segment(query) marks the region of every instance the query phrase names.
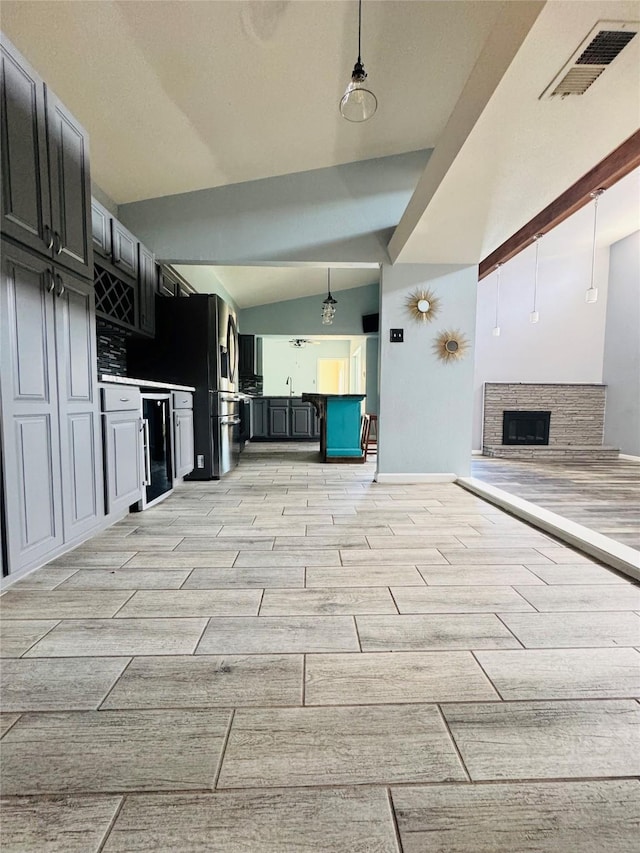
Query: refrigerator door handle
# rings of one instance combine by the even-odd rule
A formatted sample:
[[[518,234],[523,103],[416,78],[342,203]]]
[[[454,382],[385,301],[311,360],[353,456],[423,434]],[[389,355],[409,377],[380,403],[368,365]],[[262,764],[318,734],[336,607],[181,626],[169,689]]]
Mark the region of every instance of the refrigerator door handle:
[[[149,424],[148,419],[143,419],[143,436],[144,470],[144,477],[143,486],[147,486],[151,484],[151,470],[150,447]]]

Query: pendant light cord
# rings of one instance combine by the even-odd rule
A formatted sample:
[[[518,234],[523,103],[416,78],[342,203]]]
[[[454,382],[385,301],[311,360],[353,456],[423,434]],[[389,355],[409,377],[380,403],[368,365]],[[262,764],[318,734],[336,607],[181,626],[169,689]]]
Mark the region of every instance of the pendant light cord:
[[[498,264],[497,268],[496,289],[496,297],[495,320],[495,327],[497,328],[499,324],[498,322],[499,316],[500,285],[501,268],[502,264]]]
[[[535,261],[534,283],[533,304],[533,311],[536,312],[537,296],[538,274],[539,250],[539,246],[542,235],[538,233],[534,238],[536,242]]]
[[[359,0],[359,14],[358,37],[358,63],[361,63],[361,14],[362,0]]]
[[[597,219],[599,197],[605,191],[601,189],[591,194],[594,199],[594,210],[593,233],[592,258],[591,261],[591,278],[590,289],[594,289],[595,260],[596,254]]]

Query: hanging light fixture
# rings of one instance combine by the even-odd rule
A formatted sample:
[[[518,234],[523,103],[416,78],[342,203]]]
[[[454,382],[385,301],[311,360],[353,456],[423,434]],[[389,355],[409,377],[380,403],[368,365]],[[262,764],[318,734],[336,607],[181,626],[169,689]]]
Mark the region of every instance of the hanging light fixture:
[[[337,300],[332,297],[330,289],[330,270],[328,267],[327,272],[327,285],[328,293],[327,298],[323,300],[322,317],[322,325],[331,325],[336,312],[335,305],[337,304]]]
[[[499,324],[499,311],[500,289],[500,280],[502,263],[497,264],[496,287],[495,319],[494,327],[491,334],[495,337],[499,337],[501,332]]]
[[[529,315],[529,319],[532,324],[535,324],[539,322],[539,313],[537,310],[537,297],[538,275],[539,247],[542,234],[536,234],[533,238],[536,244],[535,253],[535,266],[534,279],[533,302],[532,310]]]
[[[594,286],[595,278],[595,262],[596,248],[597,218],[599,197],[606,191],[602,188],[590,193],[590,197],[594,199],[594,211],[593,236],[591,270],[591,276],[590,285],[585,294],[585,300],[588,304],[597,302],[598,296],[598,289]]]
[[[371,90],[366,87],[365,83],[367,76],[361,57],[361,14],[362,0],[359,0],[358,17],[358,57],[353,69],[351,79],[340,102],[339,108],[342,115],[346,120],[353,122],[364,122],[373,116],[377,108],[377,99]]]

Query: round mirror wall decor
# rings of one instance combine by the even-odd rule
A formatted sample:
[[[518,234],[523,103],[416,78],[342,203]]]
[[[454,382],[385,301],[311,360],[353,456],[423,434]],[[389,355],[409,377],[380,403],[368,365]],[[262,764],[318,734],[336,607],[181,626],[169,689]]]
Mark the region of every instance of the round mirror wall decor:
[[[464,356],[470,345],[468,340],[464,334],[458,330],[444,330],[438,336],[433,345],[433,349],[438,358],[444,362],[448,362],[460,359]]]
[[[420,322],[430,322],[437,315],[440,305],[440,300],[431,289],[426,289],[419,288],[410,293],[405,302],[408,312],[415,321]]]

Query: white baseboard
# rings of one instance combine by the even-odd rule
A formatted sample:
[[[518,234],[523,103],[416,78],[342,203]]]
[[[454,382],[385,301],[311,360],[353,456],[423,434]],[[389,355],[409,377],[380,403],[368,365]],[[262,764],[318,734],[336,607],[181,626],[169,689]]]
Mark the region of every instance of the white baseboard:
[[[481,450],[472,450],[471,453],[472,456],[481,456],[483,455],[483,451]]]
[[[403,484],[440,483],[448,483],[456,481],[457,475],[453,473],[376,473],[374,480],[379,483],[394,484]]]
[[[620,453],[618,458],[621,459],[625,460],[630,461],[640,462],[640,456],[626,454]]]

